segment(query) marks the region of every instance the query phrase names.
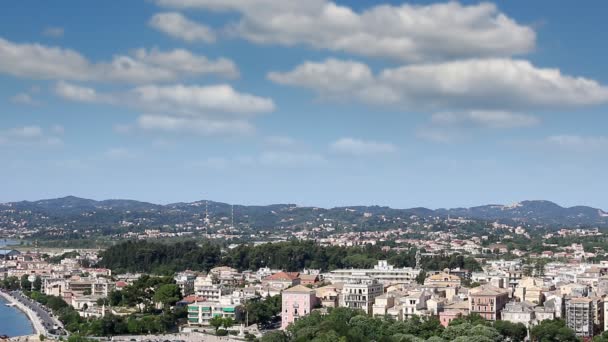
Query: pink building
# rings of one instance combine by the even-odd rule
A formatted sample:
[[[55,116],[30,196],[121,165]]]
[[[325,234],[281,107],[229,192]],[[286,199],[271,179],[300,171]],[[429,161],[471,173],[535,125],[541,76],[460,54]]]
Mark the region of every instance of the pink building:
[[[283,330],[287,328],[289,324],[295,322],[300,318],[309,314],[315,306],[317,300],[315,294],[314,290],[301,285],[296,285],[282,292],[282,322],[281,329]]]
[[[439,314],[440,323],[445,327],[447,327],[451,321],[469,315],[469,305],[468,301],[460,301],[462,302],[457,302],[449,304],[444,306],[443,310]]]
[[[469,290],[469,309],[470,313],[476,313],[478,314],[487,320],[495,321],[500,319],[500,312],[505,306],[508,300],[508,290],[488,285],[483,285]]]

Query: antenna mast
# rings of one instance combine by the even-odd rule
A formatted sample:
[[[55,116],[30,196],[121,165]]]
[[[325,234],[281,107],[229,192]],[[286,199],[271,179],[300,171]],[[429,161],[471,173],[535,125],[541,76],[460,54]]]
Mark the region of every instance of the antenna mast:
[[[232,203],[231,208],[231,228],[234,229],[234,206]]]

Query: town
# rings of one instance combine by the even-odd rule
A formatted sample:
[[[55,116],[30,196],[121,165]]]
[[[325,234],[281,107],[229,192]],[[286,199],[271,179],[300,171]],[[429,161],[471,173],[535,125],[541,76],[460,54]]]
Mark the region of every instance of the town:
[[[391,256],[389,260],[364,258],[359,255],[348,256],[339,264],[351,267],[324,266],[325,269],[309,267],[296,268],[308,262],[278,268],[269,261],[266,267],[245,269],[242,264],[224,265],[222,258],[215,258],[214,265],[198,257],[205,265],[194,265],[195,270],[175,266],[170,268],[141,253],[165,253],[154,249],[172,242],[149,243],[142,240],[118,244],[108,249],[40,249],[35,244],[0,250],[3,295],[10,301],[44,308],[49,315],[35,313],[37,332],[47,337],[110,336],[129,338],[140,335],[181,334],[185,336],[230,336],[235,340],[267,340],[274,335],[293,336],[292,328],[309,316],[328,315],[340,308],[351,309],[366,315],[391,322],[407,322],[413,319],[432,320],[445,329],[466,318],[489,322],[509,321],[510,340],[540,340],[543,325],[559,321],[577,338],[590,339],[608,329],[608,307],[603,304],[608,294],[608,261],[597,261],[598,248],[591,252],[581,244],[545,244],[547,250],[539,251],[512,248],[510,235],[528,235],[524,228],[495,224],[491,227],[508,231],[501,241],[483,244],[490,236],[451,236],[449,232],[436,232],[417,238],[400,238],[407,230],[329,235],[314,242],[300,235],[301,242],[318,249],[315,253],[327,248],[365,253],[373,249],[382,256]],[[248,251],[232,245],[208,253],[238,253],[240,258],[251,258],[257,248],[297,248],[298,242],[270,242],[258,244]],[[563,229],[543,238],[548,239],[553,237],[603,240],[605,236],[597,229]],[[157,267],[146,272],[136,272],[138,261],[126,264],[111,253],[125,253],[124,258],[143,258],[140,264],[153,263]],[[409,266],[399,267],[388,262],[406,256],[413,259]],[[212,245],[181,245],[176,248],[205,249]],[[105,319],[112,321],[103,328],[96,323]]]

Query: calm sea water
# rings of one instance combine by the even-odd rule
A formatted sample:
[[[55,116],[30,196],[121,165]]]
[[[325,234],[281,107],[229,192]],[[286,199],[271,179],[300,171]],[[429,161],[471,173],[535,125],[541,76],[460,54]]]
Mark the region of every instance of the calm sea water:
[[[2,298],[0,296],[0,335],[8,335],[9,337],[25,335],[29,335],[33,334],[33,328],[26,315],[18,309],[13,307],[6,307],[7,302]]]
[[[33,328],[26,315],[18,309],[13,307],[6,307],[7,302],[0,296],[0,335],[8,335],[9,337],[25,335],[29,335],[33,333]],[[18,243],[18,241],[4,241],[4,239],[0,239],[0,249],[2,249],[5,245]]]

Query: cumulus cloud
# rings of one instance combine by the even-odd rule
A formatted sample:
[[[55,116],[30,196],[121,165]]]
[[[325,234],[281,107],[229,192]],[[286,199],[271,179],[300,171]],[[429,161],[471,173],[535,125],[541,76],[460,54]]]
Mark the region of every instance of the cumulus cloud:
[[[320,63],[308,61],[298,66],[293,70],[288,72],[270,72],[267,77],[272,81],[279,84],[303,87],[316,91],[320,94],[341,94],[345,93],[356,92],[362,87],[368,87],[375,82],[374,76],[370,68],[365,64],[350,60],[341,60],[330,58]]]
[[[249,115],[257,113],[272,112],[275,108],[274,102],[270,99],[257,96],[236,91],[232,86],[225,84],[206,86],[184,85],[179,84],[166,86],[148,85],[137,87],[131,91],[134,101],[143,106],[150,109],[174,112],[180,112],[184,114],[191,114],[204,113],[211,114],[215,112],[232,113],[242,115]]]
[[[232,86],[224,84],[204,86],[176,84],[172,85],[148,85],[138,86],[128,91],[120,93],[99,93],[93,88],[62,81],[56,84],[55,89],[56,94],[66,99],[81,102],[103,102],[126,105],[158,112],[169,112],[175,115],[194,116],[206,116],[220,114],[231,114],[248,117],[258,113],[272,112],[276,107],[272,99],[253,95],[236,91]]]
[[[388,105],[410,110],[428,110],[432,111],[453,110],[477,110],[478,120],[490,117],[489,111],[514,111],[534,109],[558,108],[600,104],[608,102],[608,88],[593,80],[565,75],[556,69],[537,68],[528,61],[508,59],[475,59],[447,62],[409,65],[397,68],[384,69],[377,75],[371,76],[366,65],[357,62],[329,59],[322,62],[307,62],[288,72],[270,72],[268,78],[277,83],[314,89],[322,97],[354,98],[366,103]],[[499,114],[494,113],[493,118],[499,120]]]
[[[68,49],[37,44],[24,43],[20,44],[0,38],[0,73],[7,74],[18,77],[36,79],[53,79],[75,81],[93,81],[139,83],[172,81],[185,77],[197,75],[212,74],[229,77],[234,77],[239,74],[234,63],[224,58],[216,60],[210,60],[203,56],[193,54],[187,50],[179,49],[168,51],[137,49],[133,55],[117,55],[109,62],[93,63],[76,51]]]
[[[398,60],[411,61],[451,59],[478,56],[510,56],[529,52],[534,48],[536,37],[534,30],[518,23],[498,10],[494,4],[484,3],[469,6],[454,2],[425,5],[413,5],[405,4],[398,6],[383,4],[370,7],[358,12],[349,7],[325,0],[284,0],[280,1],[266,0],[157,0],[158,4],[165,7],[181,9],[200,9],[237,12],[242,16],[238,21],[230,24],[226,29],[233,34],[255,43],[290,45],[301,44],[318,49],[344,52],[372,57],[392,58]]]
[[[185,85],[149,85],[139,86],[122,93],[99,93],[95,89],[65,82],[58,82],[55,88],[57,95],[72,101],[95,103],[104,103],[132,107],[152,113],[139,116],[135,125],[115,125],[114,130],[119,133],[129,133],[134,127],[149,131],[178,132],[183,132],[207,135],[230,134],[250,134],[255,130],[250,120],[257,114],[271,112],[276,108],[272,99],[239,92],[229,85],[224,84],[207,86]]]
[[[392,153],[397,151],[397,147],[391,143],[372,141],[350,138],[342,138],[330,144],[330,149],[333,153],[355,156],[375,156],[383,154]]]
[[[525,114],[502,111],[479,111],[474,110],[466,112],[444,112],[434,113],[431,118],[431,122],[435,124],[443,125],[462,124],[471,123],[482,126],[494,128],[505,128],[528,127],[536,125],[540,123],[540,119],[535,116]]]
[[[208,27],[190,20],[181,14],[176,12],[157,13],[150,19],[149,24],[150,26],[175,38],[181,39],[188,42],[200,41],[210,43],[214,42],[216,38],[211,28]]]
[[[98,94],[96,90],[92,88],[78,85],[62,81],[60,81],[55,85],[54,90],[57,95],[65,99],[78,102],[107,102],[111,99],[109,96]]]
[[[36,125],[31,125],[29,126],[24,126],[11,128],[0,132],[0,146],[58,146],[63,144],[63,141],[58,137],[59,133],[55,132],[53,128],[49,129],[45,129]]]

